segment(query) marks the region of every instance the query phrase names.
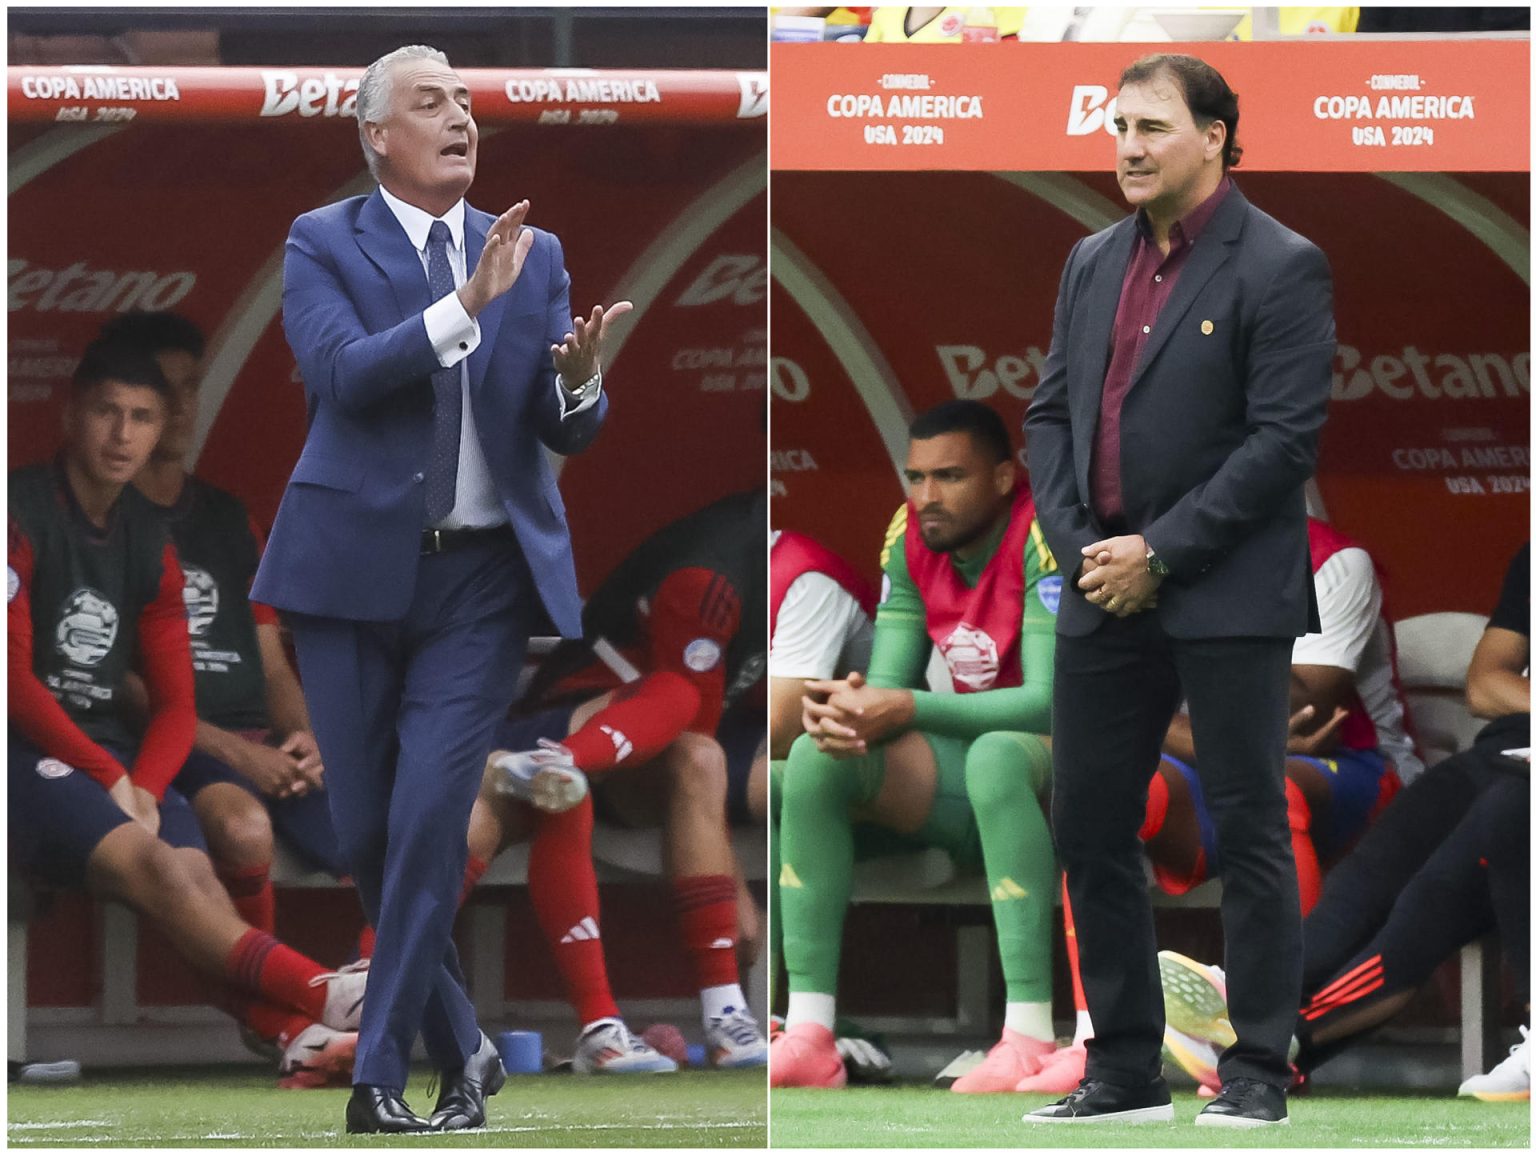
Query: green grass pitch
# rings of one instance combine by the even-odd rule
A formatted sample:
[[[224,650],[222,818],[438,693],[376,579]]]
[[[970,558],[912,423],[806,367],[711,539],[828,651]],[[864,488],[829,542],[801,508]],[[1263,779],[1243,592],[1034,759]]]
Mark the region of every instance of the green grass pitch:
[[[1052,1099],[1026,1095],[963,1096],[922,1086],[852,1088],[844,1091],[773,1090],[771,1140],[773,1147],[1029,1148],[1395,1148],[1530,1148],[1530,1106],[1526,1103],[1492,1104],[1446,1097],[1372,1094],[1326,1094],[1291,1099],[1289,1127],[1246,1131],[1194,1128],[1193,1119],[1205,1102],[1194,1095],[1175,1093],[1175,1125],[1119,1126],[1024,1125],[1020,1116]]]
[[[88,1071],[81,1084],[64,1087],[9,1085],[8,1138],[9,1146],[196,1147],[428,1146],[435,1147],[572,1147],[762,1148],[766,1141],[766,1075],[761,1069],[739,1072],[686,1071],[678,1075],[609,1077],[563,1075],[510,1077],[505,1089],[488,1103],[489,1125],[480,1131],[404,1136],[347,1136],[342,1128],[347,1089],[278,1091],[271,1071],[236,1066],[216,1068],[170,1068]],[[418,1112],[429,1112],[434,1102],[425,1095],[428,1072],[416,1072],[406,1098]]]

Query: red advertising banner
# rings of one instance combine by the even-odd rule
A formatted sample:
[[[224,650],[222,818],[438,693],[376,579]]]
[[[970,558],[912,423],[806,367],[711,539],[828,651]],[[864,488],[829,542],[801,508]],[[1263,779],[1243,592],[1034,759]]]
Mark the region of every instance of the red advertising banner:
[[[208,67],[126,68],[100,66],[8,67],[8,117],[14,123],[238,122],[256,124],[315,118],[353,119],[362,68],[230,68]],[[513,70],[457,69],[470,91],[476,117],[481,124],[532,123],[544,125],[709,124],[765,118],[767,110],[767,74],[760,71],[698,70],[599,71],[587,69]]]
[[[11,135],[9,159],[8,366],[9,463],[13,468],[51,455],[58,442],[59,413],[81,350],[106,320],[132,309],[172,309],[196,321],[209,338],[195,471],[244,498],[261,524],[269,523],[304,438],[305,398],[281,325],[281,265],[284,240],[295,216],[333,200],[371,191],[352,123],[340,118],[288,119],[257,127],[251,124],[22,127]],[[617,328],[605,361],[611,416],[593,449],[564,463],[562,477],[583,591],[588,592],[625,553],[661,524],[733,491],[762,485],[766,448],[766,229],[764,119],[713,125],[624,125],[606,130],[599,150],[588,133],[552,134],[532,125],[486,126],[470,203],[495,212],[526,196],[530,222],[561,236],[571,274],[574,314],[627,296],[637,307]]]
[[[875,578],[880,532],[904,494],[900,474],[910,417],[947,399],[974,398],[996,407],[1017,439],[1048,350],[1059,273],[1073,243],[1125,214],[1110,175],[939,173],[777,173],[773,174],[773,524],[814,534]],[[1369,548],[1386,571],[1394,617],[1443,610],[1489,611],[1510,554],[1529,534],[1530,348],[1529,325],[1529,198],[1526,174],[1412,175],[1244,173],[1236,178],[1250,201],[1319,244],[1333,269],[1339,347],[1316,481],[1326,516]]]
[[[1529,167],[1529,45],[1525,40],[1361,41],[1172,44],[1168,45],[999,43],[974,45],[774,44],[771,49],[775,109],[771,164],[775,170],[936,170],[1092,171],[1109,168],[1113,154],[1113,98],[1121,69],[1147,51],[1190,52],[1222,71],[1242,101],[1239,133],[1246,171],[1383,172],[1527,171]]]

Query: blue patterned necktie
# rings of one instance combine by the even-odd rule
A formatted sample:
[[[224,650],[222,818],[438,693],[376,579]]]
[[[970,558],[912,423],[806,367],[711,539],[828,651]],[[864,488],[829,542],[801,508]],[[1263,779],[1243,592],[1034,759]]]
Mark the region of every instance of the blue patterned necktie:
[[[462,417],[462,367],[456,363],[453,367],[435,371],[431,376],[435,401],[433,434],[430,458],[426,473],[426,522],[436,525],[452,511],[455,499]],[[454,274],[446,254],[451,232],[445,223],[436,220],[430,228],[427,248],[429,285],[434,303],[455,290]]]

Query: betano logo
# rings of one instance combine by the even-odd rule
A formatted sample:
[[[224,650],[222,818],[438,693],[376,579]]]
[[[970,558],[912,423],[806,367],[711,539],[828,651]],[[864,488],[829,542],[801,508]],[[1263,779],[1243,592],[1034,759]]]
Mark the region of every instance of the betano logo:
[[[1331,399],[1342,402],[1358,401],[1378,392],[1394,400],[1424,399],[1435,400],[1518,398],[1530,394],[1529,351],[1509,357],[1498,353],[1428,354],[1409,344],[1396,352],[1366,356],[1356,347],[1340,343],[1335,357]],[[995,357],[974,344],[944,344],[935,346],[936,355],[957,399],[987,399],[1001,391],[1022,401],[1031,399],[1044,372],[1045,354],[1036,346],[1027,347],[1022,355],[1008,353]]]
[[[278,117],[297,112],[300,117],[320,116],[350,118],[355,116],[357,94],[361,76],[345,79],[331,72],[301,79],[296,72],[278,70],[262,70],[264,97],[259,116],[264,117]]]
[[[713,260],[677,298],[674,304],[681,307],[697,307],[721,301],[728,298],[737,306],[749,306],[761,302],[766,294],[767,278],[767,265],[762,255],[744,254],[723,254]]]
[[[1109,89],[1100,85],[1075,85],[1072,92],[1066,131],[1068,136],[1085,136],[1101,129],[1114,135],[1115,102],[1109,98]]]
[[[36,267],[26,260],[13,258],[8,261],[8,311],[15,312],[29,308],[41,312],[125,312],[136,309],[151,311],[165,310],[186,297],[195,285],[196,275],[189,270],[164,274],[154,271],[119,272],[92,269],[83,261],[78,261],[61,270]]]

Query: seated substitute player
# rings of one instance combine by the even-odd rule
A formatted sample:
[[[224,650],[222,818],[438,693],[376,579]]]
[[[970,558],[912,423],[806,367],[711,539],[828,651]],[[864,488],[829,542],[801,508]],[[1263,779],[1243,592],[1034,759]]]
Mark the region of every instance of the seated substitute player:
[[[844,678],[851,672],[867,672],[877,594],[848,562],[811,537],[795,531],[773,531],[770,540],[769,649],[769,747],[772,783],[780,785],[784,762],[795,739],[803,732],[802,703],[806,681]],[[882,1044],[865,1038],[865,1032],[842,1021],[836,1043],[852,1081],[883,1082],[890,1078],[891,1064]],[[770,811],[766,801],[754,806],[754,816],[767,815],[770,839],[769,883],[772,914],[778,914],[779,836],[777,805]],[[782,954],[782,921],[770,923],[770,995],[777,986]]]
[[[664,862],[700,995],[707,1050],[715,1067],[763,1066],[768,1047],[741,991],[737,943],[756,943],[757,912],[736,865],[727,822],[747,820],[748,777],[763,735],[760,690],[763,671],[766,497],[758,489],[729,496],[663,528],[626,556],[585,605],[585,640],[563,643],[541,664],[514,716],[500,727],[470,824],[466,892],[497,854],[536,826],[529,871],[531,898],[583,1026],[575,1062],[582,1071],[659,1070],[654,1054],[625,1029],[608,985],[598,922],[598,892],[590,853],[593,811],[624,825],[662,825]]]
[[[1321,899],[1304,923],[1303,1005],[1297,1020],[1295,1067],[1301,1077],[1399,1012],[1434,969],[1459,947],[1497,927],[1523,999],[1529,1000],[1529,793],[1530,695],[1529,544],[1524,546],[1508,568],[1498,605],[1473,655],[1467,678],[1467,701],[1474,714],[1490,719],[1470,749],[1440,762],[1404,789],[1327,879]],[[1203,1083],[1214,1070],[1215,1055],[1230,1042],[1221,971],[1165,951],[1160,957],[1169,1025],[1188,1038],[1190,1046],[1178,1061]],[[1524,1027],[1521,1041],[1498,1068],[1465,1081],[1458,1094],[1493,1100],[1529,1099],[1529,1056]]]
[[[877,824],[894,847],[944,847],[960,863],[984,864],[1007,992],[1005,1028],[984,1062],[951,1089],[962,1092],[1009,1091],[1052,1050],[1050,936],[1055,857],[1041,799],[1048,790],[1054,619],[1062,580],[1040,532],[1004,424],[994,410],[970,400],[944,403],[912,422],[906,469],[909,499],[892,521],[883,558],[887,588],[877,613],[869,678],[810,682],[804,704],[806,736],[796,740],[776,791],[779,813],[779,896],[789,988],[786,1030],[773,1044],[769,1081],[775,1086],[842,1086],[847,1078],[832,1036],[842,924],[850,897],[856,820]],[[920,689],[931,643],[943,658],[956,695]]]
[[[128,342],[153,355],[170,385],[175,402],[153,455],[133,483],[161,511],[184,573],[198,718],[193,751],[172,784],[191,803],[209,845],[215,867],[242,918],[259,930],[274,931],[274,892],[270,878],[274,827],[304,860],[340,878],[344,873],[322,783],[323,768],[299,682],[284,650],[277,616],[270,608],[247,599],[264,539],[240,499],[186,471],[197,420],[205,338],[192,322],[175,314],[132,312],[109,321],[102,336]]]
[[[1367,551],[1322,520],[1308,519],[1309,545],[1322,631],[1298,638],[1291,657],[1293,716],[1285,785],[1291,836],[1303,915],[1310,912],[1322,894],[1324,869],[1342,857],[1404,784],[1416,778],[1424,769],[1405,730],[1403,699],[1395,674],[1391,630],[1383,611],[1383,588]],[[1162,761],[1149,786],[1147,813],[1140,834],[1160,888],[1168,894],[1180,895],[1221,874],[1215,834],[1198,774],[1188,716],[1176,715],[1166,737]],[[1036,1075],[1024,1079],[1020,1091],[1070,1093],[1082,1080],[1091,1025],[1081,993],[1069,907],[1063,909],[1079,1020],[1074,1042],[1053,1055]],[[1165,1055],[1175,1060],[1200,1046],[1186,1043],[1177,1029],[1165,1030]]]
[[[76,886],[126,903],[157,925],[192,966],[219,986],[218,1002],[260,1037],[280,1043],[282,1087],[349,1082],[367,973],[335,974],[242,921],[216,878],[191,809],[169,783],[188,755],[196,726],[182,572],[157,512],[128,482],[143,467],[166,421],[170,391],[156,362],[134,346],[98,340],[86,347],[64,411],[65,447],[54,461],[17,470],[9,476],[8,673],[10,690],[9,835],[12,858],[23,872],[51,885]],[[122,721],[119,688],[131,665],[139,667],[151,709],[142,734],[136,736]]]

